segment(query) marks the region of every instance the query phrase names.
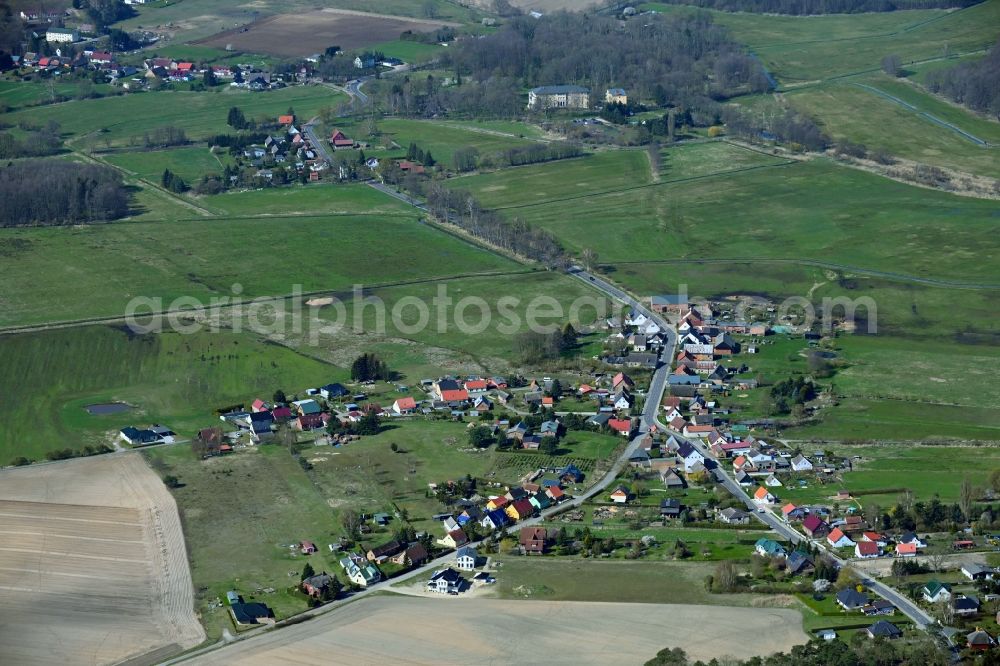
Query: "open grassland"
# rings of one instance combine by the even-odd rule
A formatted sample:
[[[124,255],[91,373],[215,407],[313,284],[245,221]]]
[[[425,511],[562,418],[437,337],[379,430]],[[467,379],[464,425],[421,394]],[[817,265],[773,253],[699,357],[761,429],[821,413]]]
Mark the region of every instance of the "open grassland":
[[[663,180],[670,181],[745,170],[762,166],[771,166],[786,163],[788,160],[760,151],[750,149],[723,141],[716,141],[704,143],[679,145],[662,148],[660,152],[661,158],[660,176]]]
[[[170,334],[134,336],[107,326],[4,336],[0,345],[0,367],[4,367],[4,380],[20,387],[19,393],[0,396],[0,464],[6,464],[17,455],[40,460],[49,449],[77,449],[86,444],[109,443],[122,426],[162,423],[174,429],[184,440],[216,420],[212,410],[251,399],[257,392],[269,397],[279,387],[290,391],[347,378],[347,371],[303,356],[276,345],[267,345],[248,335],[206,332],[193,335]],[[136,407],[132,411],[109,415],[90,415],[85,406],[120,400]]]
[[[894,504],[899,495],[898,489],[910,489],[916,499],[928,501],[936,495],[944,502],[958,502],[962,482],[967,476],[974,486],[987,487],[989,473],[1000,466],[1000,449],[989,447],[973,447],[891,446],[869,447],[846,446],[834,448],[839,455],[861,455],[861,460],[854,465],[856,470],[845,475],[845,487],[854,494],[859,502],[866,506],[876,502],[884,507]],[[890,491],[879,494],[880,489]]]
[[[464,148],[474,147],[483,155],[497,153],[509,148],[532,144],[530,140],[479,128],[474,124],[447,124],[429,121],[402,119],[386,119],[379,123],[379,130],[405,149],[413,142],[425,151],[430,151],[436,161],[449,166],[453,166],[453,156],[455,151]]]
[[[808,640],[799,625],[798,612],[786,609],[749,609],[691,606],[664,606],[600,602],[582,603],[544,601],[529,603],[478,598],[421,598],[392,595],[371,597],[332,612],[314,621],[283,630],[197,658],[193,663],[239,662],[251,665],[320,660],[331,654],[353,663],[403,662],[414,664],[465,663],[527,663],[545,654],[545,661],[554,664],[605,664],[621,660],[624,653],[641,663],[665,647],[681,646],[690,658],[707,660],[736,654],[746,657],[787,650]],[[722,636],[704,630],[708,623],[742,627],[740,632],[723,632]],[[494,635],[531,637],[527,640],[497,640]],[[484,626],[494,627],[493,632],[482,632]],[[454,635],[465,637],[457,642]]]
[[[707,177],[681,182],[663,182],[645,187],[640,152],[619,152],[453,180],[453,186],[472,190],[486,205],[550,230],[572,250],[595,249],[604,263],[683,258],[807,259],[873,270],[970,282],[1000,283],[1000,274],[988,259],[997,249],[990,241],[996,218],[997,203],[966,198],[897,183],[869,173],[818,160]],[[892,243],[871,243],[872,236],[894,239]]]
[[[0,107],[5,113],[29,106],[33,106],[51,101],[53,96],[73,98],[83,89],[79,81],[33,81],[25,82],[4,80],[0,82]],[[114,90],[113,86],[102,84],[93,85],[88,79],[86,85],[95,93],[107,93]]]
[[[321,217],[329,215],[362,214],[372,218],[368,224],[378,227],[381,223],[376,220],[381,216],[407,217],[408,222],[413,220],[413,208],[364,184],[337,184],[324,183],[300,186],[265,188],[251,191],[237,191],[197,198],[197,203],[224,216],[291,216],[300,215]]]
[[[90,134],[89,139],[97,149],[112,145],[123,146],[133,142],[141,146],[144,134],[161,127],[172,125],[184,130],[190,140],[234,131],[226,122],[229,108],[239,106],[248,118],[272,121],[291,106],[300,117],[308,119],[320,109],[342,102],[347,98],[344,94],[323,86],[293,86],[271,91],[253,92],[225,87],[206,92],[161,91],[136,93],[118,97],[74,101],[15,112],[7,115],[7,122],[16,123],[22,120],[41,127],[53,120],[60,124],[62,132],[69,138]]]
[[[150,151],[148,150],[123,152],[101,156],[104,160],[138,177],[158,184],[164,171],[168,169],[191,185],[205,175],[222,175],[226,163],[232,162],[226,153],[213,154],[204,144],[199,146]]]
[[[889,54],[897,54],[906,62],[929,59],[987,48],[997,39],[995,27],[1000,19],[1000,1],[988,0],[980,4],[961,10],[913,10],[877,13],[812,16],[782,16],[748,13],[711,12],[714,20],[730,28],[736,40],[748,44],[782,84],[825,79],[879,69],[881,58]],[[694,11],[690,8],[651,4],[644,6],[665,12]]]
[[[135,455],[71,461],[43,467],[0,470],[0,613],[5,618],[0,628],[0,661],[11,664],[114,663],[154,651],[161,659],[199,644],[205,635],[194,614],[192,584],[176,505],[158,477]]]
[[[105,316],[121,316],[132,297],[162,298],[164,307],[181,295],[206,299],[214,295],[233,296],[232,285],[240,283],[243,297],[290,294],[296,284],[304,291],[350,289],[353,284],[369,284],[375,274],[381,283],[514,270],[520,268],[512,262],[403,217],[346,215],[332,217],[201,220],[40,229],[5,229],[0,234],[0,275],[9,287],[1,298],[0,326]]]
[[[997,148],[989,148],[976,144],[968,138],[870,90],[848,82],[839,82],[795,91],[786,96],[791,105],[815,118],[832,138],[863,144],[871,150],[881,149],[892,155],[922,163],[995,178],[1000,176],[1000,155]],[[885,77],[877,77],[864,83],[901,99],[994,145],[1000,144],[1000,124],[981,119],[971,113],[950,105],[903,83],[892,81]]]
[[[857,397],[847,397],[836,407],[824,412],[823,419],[819,424],[786,430],[784,435],[794,438],[810,438],[829,439],[944,441],[951,440],[1000,442],[1000,409],[993,407],[969,407],[937,403],[896,401],[891,399],[869,399]],[[880,365],[869,370],[871,374],[868,379],[875,379],[887,365]]]
[[[425,33],[432,32],[446,25],[458,26],[440,21],[325,8],[305,13],[290,13],[271,16],[242,27],[232,28],[197,42],[199,45],[267,54],[282,57],[303,57],[322,52],[332,44],[349,51],[363,48],[394,39],[404,32]]]

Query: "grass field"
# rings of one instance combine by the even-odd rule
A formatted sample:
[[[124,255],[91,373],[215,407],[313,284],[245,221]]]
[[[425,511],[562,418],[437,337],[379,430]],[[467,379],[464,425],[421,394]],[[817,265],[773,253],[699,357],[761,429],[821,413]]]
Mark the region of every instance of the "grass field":
[[[1000,160],[996,149],[980,146],[958,133],[940,126],[911,110],[851,82],[841,82],[794,91],[786,96],[791,105],[815,118],[833,139],[844,139],[863,144],[872,150],[881,149],[895,156],[933,165],[991,177],[1000,176]],[[897,97],[991,143],[1000,143],[1000,123],[990,122],[935,98],[911,86],[880,76],[862,82],[879,90]]]
[[[226,163],[230,161],[229,156],[223,153],[213,154],[203,145],[195,147],[176,148],[167,150],[123,152],[101,156],[107,161],[139,177],[159,184],[163,171],[168,169],[185,180],[188,184],[192,184],[205,175],[222,175]]]
[[[684,144],[661,149],[661,163],[660,175],[663,180],[669,181],[744,170],[754,167],[782,164],[788,160],[771,155],[751,150],[726,142],[719,141],[700,144]]]
[[[453,187],[473,190],[486,207],[494,207],[555,233],[571,250],[596,249],[602,263],[685,258],[778,258],[811,259],[857,267],[963,281],[997,283],[1000,275],[989,262],[973,261],[995,251],[989,240],[996,210],[995,202],[971,199],[900,184],[868,173],[817,160],[646,187],[641,152],[615,152],[579,159],[451,180]],[[893,243],[870,243],[872,235],[896,239]],[[950,247],[947,255],[940,252],[942,246]]]
[[[502,564],[497,584],[498,595],[502,598],[562,601],[597,601],[611,599],[622,602],[723,605],[728,606],[749,606],[754,596],[711,594],[705,590],[704,577],[713,573],[715,565],[707,563],[645,562],[613,562],[572,558],[544,558],[506,557],[499,560]]]
[[[198,199],[198,204],[215,211],[222,216],[292,216],[297,215],[320,216],[360,214],[374,218],[388,216],[413,218],[413,208],[364,184],[325,184],[267,188],[258,190],[231,192]]]
[[[19,393],[0,396],[0,463],[5,464],[18,455],[40,460],[46,451],[108,442],[107,434],[128,425],[164,423],[187,439],[199,428],[211,425],[213,409],[243,401],[257,392],[273,393],[275,388],[296,389],[347,377],[344,370],[259,341],[248,335],[216,333],[131,336],[120,329],[94,327],[7,336],[0,343],[0,361],[6,380],[20,387]],[[86,405],[122,400],[137,407],[129,412],[94,417],[85,410]]]
[[[737,41],[746,43],[764,62],[781,83],[789,84],[799,81],[812,81],[879,69],[881,58],[889,54],[899,54],[905,62],[935,58],[945,55],[988,48],[996,39],[995,27],[1000,19],[1000,1],[988,0],[980,4],[961,10],[915,10],[875,13],[816,16],[779,16],[749,13],[711,12],[714,20],[730,28]],[[689,8],[650,4],[644,6],[664,12],[693,11]]]
[[[432,369],[458,374],[530,370],[519,367],[519,354],[515,348],[514,334],[527,329],[529,310],[540,325],[560,327],[572,317],[584,325],[592,323],[602,299],[579,282],[557,273],[528,271],[495,277],[474,277],[426,282],[368,290],[366,298],[380,299],[382,306],[363,305],[350,294],[343,294],[345,309],[342,314],[334,307],[320,308],[318,316],[330,324],[345,324],[338,330],[328,332],[322,328],[316,341],[310,341],[307,333],[285,335],[285,343],[346,367],[360,351],[375,350],[394,368],[405,373],[411,382],[430,375]],[[427,303],[427,326],[419,327],[422,317],[417,308],[406,303]],[[483,299],[483,308],[469,300],[470,306],[460,308],[459,303],[468,299]],[[571,311],[573,303],[579,297],[587,297],[575,312]],[[552,308],[535,305],[551,297]],[[360,332],[353,329],[356,321],[364,327]],[[586,346],[573,354],[586,354]],[[451,306],[437,299],[451,299]]]
[[[5,229],[0,235],[3,257],[0,272],[9,289],[1,299],[0,325],[120,315],[131,298],[139,296],[163,298],[165,305],[182,294],[206,299],[213,295],[230,295],[233,283],[242,284],[242,297],[289,294],[297,283],[304,291],[349,289],[354,283],[389,282],[518,269],[516,264],[401,216],[343,216],[330,217],[205,220],[39,229]]]
[[[512,136],[503,136],[478,128],[474,125],[444,124],[431,121],[400,119],[386,119],[379,123],[378,127],[383,134],[387,135],[404,149],[412,142],[424,150],[431,152],[437,162],[447,165],[453,165],[453,155],[456,150],[467,147],[475,147],[484,155],[499,152],[507,148],[528,145],[533,141]]]
[[[921,446],[899,447],[868,447],[846,446],[833,448],[841,455],[859,455],[863,458],[845,478],[845,487],[853,493],[863,493],[856,497],[865,507],[875,502],[885,508],[898,500],[898,492],[879,494],[872,490],[909,488],[916,498],[926,501],[936,495],[945,503],[958,501],[962,480],[968,477],[974,486],[987,487],[989,473],[1000,465],[1000,450],[986,447],[943,447]]]
[[[78,81],[51,81],[51,89],[49,81],[35,81],[25,82],[2,80],[0,84],[0,109],[4,108],[10,111],[29,106],[33,106],[52,99],[52,94],[71,98],[77,95],[81,87]],[[91,84],[90,89],[96,93],[107,93],[114,90],[110,85],[99,84],[95,85]]]
[[[233,131],[226,123],[228,110],[233,106],[239,106],[248,118],[273,120],[292,106],[299,116],[308,118],[322,108],[345,101],[345,94],[320,86],[295,86],[272,91],[253,92],[222,87],[209,92],[191,92],[169,91],[135,93],[119,97],[70,102],[11,113],[7,117],[8,122],[17,123],[21,118],[41,127],[52,119],[59,123],[65,136],[74,137],[96,132],[94,140],[101,149],[106,145],[128,145],[131,140],[140,144],[144,133],[168,125],[182,127],[190,140]]]

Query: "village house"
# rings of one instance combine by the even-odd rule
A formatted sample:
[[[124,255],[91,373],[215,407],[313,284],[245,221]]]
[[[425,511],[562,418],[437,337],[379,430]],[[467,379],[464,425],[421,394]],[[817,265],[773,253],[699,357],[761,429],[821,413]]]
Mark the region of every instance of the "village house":
[[[457,594],[461,592],[466,582],[459,572],[449,567],[445,569],[435,572],[427,584],[428,591],[444,594]]]
[[[274,615],[272,610],[264,604],[255,602],[249,603],[240,602],[230,603],[230,611],[235,623],[242,626],[248,625],[269,624],[274,624]]]
[[[426,548],[420,543],[412,543],[390,559],[395,564],[408,567],[415,567],[420,566],[426,562],[429,558]]]
[[[784,556],[786,552],[784,548],[777,542],[766,538],[760,538],[755,545],[755,552],[759,555],[765,557],[769,557]]]
[[[859,610],[868,604],[870,600],[868,595],[861,592],[852,587],[848,587],[837,593],[836,598],[837,604],[847,611]]]
[[[885,620],[880,620],[867,628],[866,633],[870,639],[880,638],[888,640],[896,639],[902,636],[901,630],[895,625]]]
[[[961,573],[967,578],[972,581],[991,580],[994,578],[994,569],[979,563],[966,563],[961,566]]]
[[[754,494],[753,499],[754,502],[759,505],[763,505],[772,503],[776,501],[776,497],[768,491],[766,487],[760,486]]]
[[[626,105],[628,102],[628,98],[625,90],[621,88],[610,88],[606,90],[605,98],[605,102],[611,104],[619,104]]]
[[[923,599],[929,603],[936,603],[951,600],[951,590],[950,586],[935,579],[925,584],[921,591]]]
[[[869,541],[858,541],[855,546],[855,557],[865,559],[877,558],[880,554],[880,548],[876,543]]]
[[[736,508],[729,507],[718,512],[718,520],[724,524],[737,525],[744,525],[749,524],[750,520],[749,514]]]
[[[827,537],[827,541],[830,546],[835,548],[839,548],[852,546],[856,545],[839,527],[832,530]]]
[[[455,558],[456,567],[460,570],[474,570],[477,565],[477,553],[476,549],[470,546],[464,546],[456,551]]]
[[[519,543],[526,554],[544,554],[547,544],[547,532],[545,528],[541,527],[523,527],[519,533]]]
[[[333,582],[333,578],[325,572],[323,572],[306,578],[302,580],[301,585],[302,590],[308,595],[315,598],[321,598],[327,594]]]
[[[610,495],[610,500],[614,503],[624,504],[631,499],[631,493],[625,486],[619,485]]]
[[[967,647],[973,651],[983,651],[988,650],[996,644],[996,640],[987,632],[979,628],[966,635]]]
[[[368,550],[366,556],[368,561],[380,564],[401,551],[404,547],[398,541],[392,540],[385,544]]]

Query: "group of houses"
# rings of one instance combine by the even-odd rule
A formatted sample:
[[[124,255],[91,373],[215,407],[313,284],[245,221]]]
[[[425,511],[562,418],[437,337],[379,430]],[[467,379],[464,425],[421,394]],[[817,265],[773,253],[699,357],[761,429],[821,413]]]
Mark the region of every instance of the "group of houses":
[[[591,105],[590,90],[584,87],[575,85],[550,85],[537,87],[529,90],[527,108],[531,110],[540,111],[552,109],[589,109]],[[620,104],[624,105],[628,103],[628,96],[625,90],[621,88],[607,88],[604,97],[604,102],[610,104]]]
[[[533,481],[526,481],[519,486],[510,486],[503,495],[491,495],[484,497],[478,494],[458,502],[457,506],[462,509],[460,513],[438,514],[437,518],[441,519],[444,536],[436,540],[438,544],[447,548],[460,549],[469,543],[469,538],[464,528],[472,522],[487,531],[499,531],[535,516],[540,512],[567,500],[571,497],[564,489],[564,484],[581,482],[583,478],[582,472],[573,465],[567,465]]]
[[[278,116],[277,122],[283,131],[270,133],[265,138],[263,144],[253,144],[243,149],[242,154],[254,169],[251,175],[256,180],[255,185],[279,182],[282,169],[287,176],[282,182],[289,182],[289,174],[293,180],[304,176],[310,182],[319,182],[330,168],[329,164],[323,157],[322,151],[312,144],[308,134],[299,130],[296,126],[296,117],[292,114]],[[231,175],[229,186],[235,185],[240,178],[240,175]]]
[[[643,313],[634,310],[620,317],[616,316],[606,319],[603,325],[609,332],[606,344],[617,352],[605,355],[602,359],[608,365],[652,370],[659,366],[661,352],[669,340],[667,332],[655,321]]]

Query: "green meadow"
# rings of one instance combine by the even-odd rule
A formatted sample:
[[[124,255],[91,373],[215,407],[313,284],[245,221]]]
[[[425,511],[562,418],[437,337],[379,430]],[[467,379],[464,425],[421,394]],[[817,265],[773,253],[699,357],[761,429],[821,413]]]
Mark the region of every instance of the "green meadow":
[[[884,55],[897,54],[906,62],[927,60],[987,48],[997,40],[995,27],[1000,19],[1000,1],[989,0],[962,10],[910,10],[893,12],[812,16],[787,16],[745,13],[710,12],[714,20],[728,27],[737,40],[748,45],[783,85],[813,81],[877,70]],[[664,12],[692,11],[693,8],[651,4],[643,5]]]
[[[553,232],[570,250],[597,249],[601,263],[710,258],[741,259],[807,259],[878,271],[966,282],[1000,283],[994,262],[974,261],[996,250],[990,234],[995,225],[996,203],[906,185],[820,159],[782,165],[767,165],[728,174],[725,162],[718,162],[718,175],[649,184],[645,155],[637,151],[615,151],[579,159],[520,168],[452,180],[453,187],[471,190],[486,205]],[[872,236],[894,239],[892,243],[871,243]]]
[[[350,289],[353,284],[385,283],[521,270],[517,264],[421,224],[411,217],[355,214],[303,218],[205,219],[56,228],[5,229],[0,232],[0,275],[8,287],[1,299],[0,326],[121,315],[130,299],[141,296],[163,299],[164,305],[183,295],[206,299],[215,296],[232,296],[232,285],[241,284],[243,298],[289,294],[297,283],[305,291]]]
[[[226,153],[212,153],[204,144],[199,146],[150,151],[151,150],[121,152],[102,156],[104,160],[140,178],[159,184],[163,172],[168,169],[185,180],[188,184],[192,184],[206,174],[221,176],[226,164],[231,161]]]
[[[222,332],[185,335],[176,333],[134,336],[122,329],[98,326],[4,336],[0,345],[0,367],[4,368],[4,380],[19,390],[0,395],[0,465],[22,455],[39,461],[47,451],[109,442],[123,426],[164,423],[187,439],[199,428],[212,426],[214,409],[241,402],[258,393],[270,396],[277,387],[291,391],[348,377],[346,371],[275,345],[265,344],[252,336]],[[135,406],[132,412],[94,416],[84,410],[87,405],[121,400]]]
[[[513,136],[507,136],[480,130],[473,125],[444,124],[431,121],[400,119],[386,119],[378,124],[379,130],[405,149],[413,142],[425,151],[430,151],[437,162],[449,166],[453,165],[453,156],[455,151],[467,147],[474,147],[484,155],[498,152],[511,147],[530,145],[532,141]]]
[[[853,82],[837,82],[790,92],[785,96],[791,105],[816,119],[831,137],[863,144],[870,150],[882,149],[892,155],[923,163],[991,177],[1000,176],[1000,156],[996,148],[983,147],[954,131],[943,127],[907,108]],[[884,75],[858,81],[899,98],[994,145],[1000,142],[1000,123],[989,121],[940,100],[910,85],[892,80]]]
[[[16,123],[23,120],[42,127],[52,119],[59,123],[63,133],[69,137],[79,137],[86,134],[98,149],[109,145],[126,146],[133,142],[141,146],[143,134],[171,124],[184,130],[189,139],[203,139],[207,136],[234,131],[226,123],[229,108],[239,106],[248,118],[273,120],[292,106],[300,117],[308,118],[323,108],[338,104],[347,98],[344,94],[323,86],[294,86],[271,91],[253,92],[222,87],[205,92],[160,91],[131,93],[123,96],[77,101],[13,112],[7,116],[8,122]]]

